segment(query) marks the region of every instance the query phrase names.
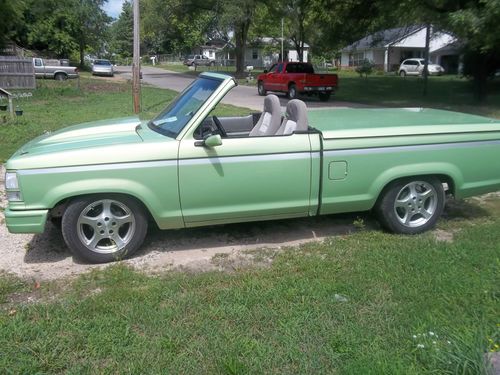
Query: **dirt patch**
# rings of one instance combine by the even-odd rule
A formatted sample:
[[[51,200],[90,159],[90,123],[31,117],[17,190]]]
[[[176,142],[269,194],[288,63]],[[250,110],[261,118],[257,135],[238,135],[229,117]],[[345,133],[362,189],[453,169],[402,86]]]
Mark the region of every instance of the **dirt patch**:
[[[437,241],[444,242],[452,243],[454,239],[455,232],[454,231],[450,231],[439,229],[437,229],[433,231],[433,233]]]

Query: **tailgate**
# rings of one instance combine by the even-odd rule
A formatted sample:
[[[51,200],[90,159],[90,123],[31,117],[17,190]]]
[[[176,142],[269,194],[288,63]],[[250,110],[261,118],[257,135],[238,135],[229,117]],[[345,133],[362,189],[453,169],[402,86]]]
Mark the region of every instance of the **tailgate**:
[[[335,74],[325,74],[318,73],[314,74],[306,74],[305,81],[306,79],[306,85],[309,86],[337,86],[337,75]]]

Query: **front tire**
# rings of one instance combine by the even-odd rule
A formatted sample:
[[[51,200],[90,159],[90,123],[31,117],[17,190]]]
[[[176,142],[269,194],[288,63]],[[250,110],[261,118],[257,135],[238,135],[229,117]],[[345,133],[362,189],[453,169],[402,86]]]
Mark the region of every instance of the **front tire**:
[[[287,95],[289,99],[296,99],[298,95],[297,91],[296,86],[295,84],[290,84]]]
[[[445,204],[445,193],[441,182],[436,177],[414,177],[395,181],[386,188],[378,202],[375,209],[380,222],[386,229],[392,232],[402,234],[417,234],[432,229],[441,215]]]
[[[405,77],[406,76],[406,72],[403,70],[402,69],[399,73],[400,77]]]
[[[259,81],[258,84],[258,94],[261,96],[265,96],[267,92],[267,91],[264,87],[263,81]]]
[[[62,231],[65,242],[72,252],[79,257],[92,263],[104,263],[123,259],[133,254],[142,244],[147,231],[147,217],[141,204],[132,198],[120,195],[93,195],[76,198],[70,203],[63,216],[62,223]]]

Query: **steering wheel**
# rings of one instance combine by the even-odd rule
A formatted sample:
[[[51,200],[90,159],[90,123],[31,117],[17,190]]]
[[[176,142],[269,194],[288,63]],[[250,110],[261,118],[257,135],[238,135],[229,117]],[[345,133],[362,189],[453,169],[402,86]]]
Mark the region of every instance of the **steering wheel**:
[[[213,118],[214,123],[216,126],[222,138],[223,137],[227,137],[227,134],[222,125],[219,119],[214,115]]]

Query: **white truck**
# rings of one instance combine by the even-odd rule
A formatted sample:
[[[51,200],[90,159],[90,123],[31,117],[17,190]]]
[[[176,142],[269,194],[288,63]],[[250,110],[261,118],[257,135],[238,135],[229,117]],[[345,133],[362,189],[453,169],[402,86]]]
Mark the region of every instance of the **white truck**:
[[[48,64],[41,58],[33,58],[33,64],[36,78],[40,78],[53,79],[61,81],[71,78],[77,78],[79,74],[78,73],[78,68],[76,67],[67,66],[52,64]]]

